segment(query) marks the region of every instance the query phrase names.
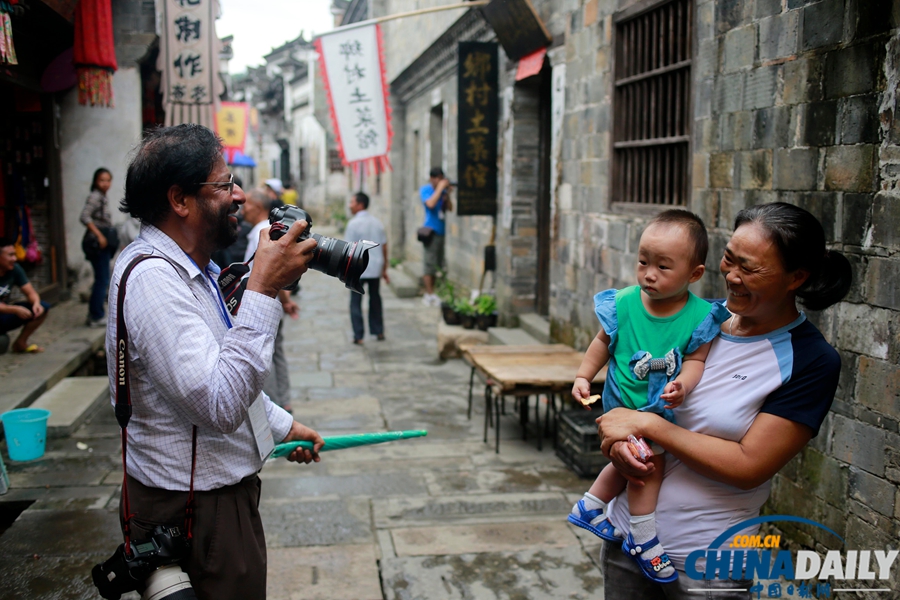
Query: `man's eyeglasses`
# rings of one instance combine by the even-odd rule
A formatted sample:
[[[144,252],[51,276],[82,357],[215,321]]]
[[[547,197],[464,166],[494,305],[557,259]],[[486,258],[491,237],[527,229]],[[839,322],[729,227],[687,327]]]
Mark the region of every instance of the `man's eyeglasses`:
[[[228,186],[221,189],[227,189],[229,194],[233,194],[234,184],[234,175],[233,172],[230,176],[228,181],[214,182],[201,182],[196,185],[205,185],[224,186]]]

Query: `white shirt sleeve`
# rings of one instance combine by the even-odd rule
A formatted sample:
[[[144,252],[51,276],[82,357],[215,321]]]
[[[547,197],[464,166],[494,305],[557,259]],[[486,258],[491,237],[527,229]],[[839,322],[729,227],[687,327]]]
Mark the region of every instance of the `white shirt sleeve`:
[[[243,423],[250,404],[260,393],[269,368],[269,363],[260,357],[271,357],[277,328],[283,309],[277,300],[249,290],[243,297],[241,310],[233,325],[225,334],[221,348],[203,310],[208,303],[198,302],[191,290],[169,264],[144,264],[131,274],[124,310],[135,359],[141,360],[146,367],[148,378],[161,395],[171,399],[176,411],[195,424],[225,433],[232,433]]]

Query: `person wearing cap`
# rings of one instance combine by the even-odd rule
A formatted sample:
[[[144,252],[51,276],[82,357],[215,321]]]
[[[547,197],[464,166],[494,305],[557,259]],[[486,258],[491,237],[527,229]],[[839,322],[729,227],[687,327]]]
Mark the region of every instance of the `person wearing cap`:
[[[276,178],[270,178],[265,181],[264,188],[267,194],[271,200],[281,202],[281,196],[284,190],[281,180]]]

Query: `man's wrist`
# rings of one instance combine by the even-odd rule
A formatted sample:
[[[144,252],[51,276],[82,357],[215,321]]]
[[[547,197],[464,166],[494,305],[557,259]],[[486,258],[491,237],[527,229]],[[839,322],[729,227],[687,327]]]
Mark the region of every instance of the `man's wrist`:
[[[253,291],[274,299],[277,298],[281,288],[270,286],[272,285],[267,285],[258,280],[254,280],[252,277],[248,280],[247,291]]]

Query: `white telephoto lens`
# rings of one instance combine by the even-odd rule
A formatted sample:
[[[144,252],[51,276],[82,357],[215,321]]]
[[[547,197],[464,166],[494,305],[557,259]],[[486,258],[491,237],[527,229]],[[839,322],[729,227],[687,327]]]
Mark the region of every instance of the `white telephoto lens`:
[[[198,598],[192,588],[188,575],[184,573],[178,565],[170,565],[160,568],[153,572],[147,579],[147,586],[140,600],[189,600]]]

